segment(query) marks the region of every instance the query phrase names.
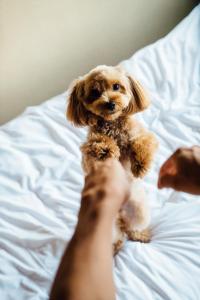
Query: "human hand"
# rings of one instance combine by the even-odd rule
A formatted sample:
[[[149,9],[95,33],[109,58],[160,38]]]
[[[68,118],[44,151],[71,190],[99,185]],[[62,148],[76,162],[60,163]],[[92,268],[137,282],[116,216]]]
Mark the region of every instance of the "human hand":
[[[173,189],[191,194],[200,195],[200,147],[194,146],[190,148],[181,148],[176,151],[162,166],[159,173],[158,184],[158,188],[161,189],[165,187],[173,188]]]
[[[92,210],[108,212],[114,216],[119,210],[124,202],[128,199],[129,193],[129,184],[126,172],[125,171],[120,162],[115,159],[108,159],[102,162],[96,162],[90,172],[85,179],[85,184],[84,188],[82,192],[82,201],[80,213],[83,212]]]

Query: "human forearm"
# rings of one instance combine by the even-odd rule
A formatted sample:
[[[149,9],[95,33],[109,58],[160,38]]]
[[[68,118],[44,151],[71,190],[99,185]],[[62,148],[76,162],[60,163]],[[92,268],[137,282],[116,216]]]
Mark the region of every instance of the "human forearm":
[[[90,174],[85,179],[85,185],[82,194],[81,206],[78,219],[78,223],[74,234],[64,254],[53,285],[50,298],[52,300],[80,300],[85,299],[90,300],[110,300],[115,299],[115,295],[112,271],[112,260],[113,256],[112,249],[112,235],[113,223],[120,208],[129,195],[129,184],[124,170],[118,161],[110,159],[102,163],[96,163]]]
[[[93,300],[98,299],[107,300],[115,299],[114,292],[114,285],[112,277],[112,231],[113,217],[107,210],[102,207],[96,207],[95,205],[91,207],[88,205],[83,204],[81,208],[79,220],[73,237],[68,246],[61,263],[52,289],[51,296],[51,300],[64,299],[83,300],[81,299]],[[101,203],[107,201],[106,197],[105,199],[101,199]]]

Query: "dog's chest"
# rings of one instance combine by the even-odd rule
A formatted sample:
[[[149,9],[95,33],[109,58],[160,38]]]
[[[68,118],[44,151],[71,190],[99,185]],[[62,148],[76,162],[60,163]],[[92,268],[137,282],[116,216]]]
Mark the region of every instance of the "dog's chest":
[[[121,155],[125,150],[126,152],[128,147],[129,141],[129,136],[127,127],[125,121],[120,119],[121,120],[118,120],[110,122],[106,121],[98,122],[98,123],[95,127],[95,131],[103,135],[105,135],[115,140],[117,144],[120,149]]]

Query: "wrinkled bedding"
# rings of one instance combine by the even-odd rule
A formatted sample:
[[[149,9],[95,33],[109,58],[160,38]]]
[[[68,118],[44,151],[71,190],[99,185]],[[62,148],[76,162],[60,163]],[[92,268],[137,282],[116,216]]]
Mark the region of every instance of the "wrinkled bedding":
[[[164,38],[134,54],[130,59],[124,61],[120,64],[144,84],[150,94],[152,105],[146,112],[137,115],[137,119],[157,135],[160,146],[151,170],[145,179],[145,183],[152,209],[152,220],[151,224],[152,240],[149,244],[127,242],[123,250],[115,257],[113,268],[117,291],[117,299],[165,300],[169,299],[194,300],[200,299],[200,206],[199,197],[165,190],[159,191],[156,187],[157,176],[160,165],[177,147],[200,144],[200,4],[173,30]],[[81,168],[81,155],[79,147],[86,137],[86,129],[76,129],[65,120],[66,92],[36,107],[30,107],[19,117],[0,128],[0,300],[21,299],[43,300],[48,299],[48,293],[61,256],[66,245],[72,234],[77,221],[77,215],[80,203],[80,192],[83,185],[83,176]]]

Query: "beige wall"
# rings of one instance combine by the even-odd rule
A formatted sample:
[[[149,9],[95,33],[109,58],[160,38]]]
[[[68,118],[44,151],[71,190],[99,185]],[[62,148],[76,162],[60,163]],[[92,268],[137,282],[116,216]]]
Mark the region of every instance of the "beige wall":
[[[98,64],[115,64],[133,54],[139,48],[154,41],[164,35],[176,25],[194,6],[194,2],[189,0],[78,0],[0,0],[0,124],[4,123],[23,111],[26,106],[35,105],[65,90],[72,79],[82,74]]]

